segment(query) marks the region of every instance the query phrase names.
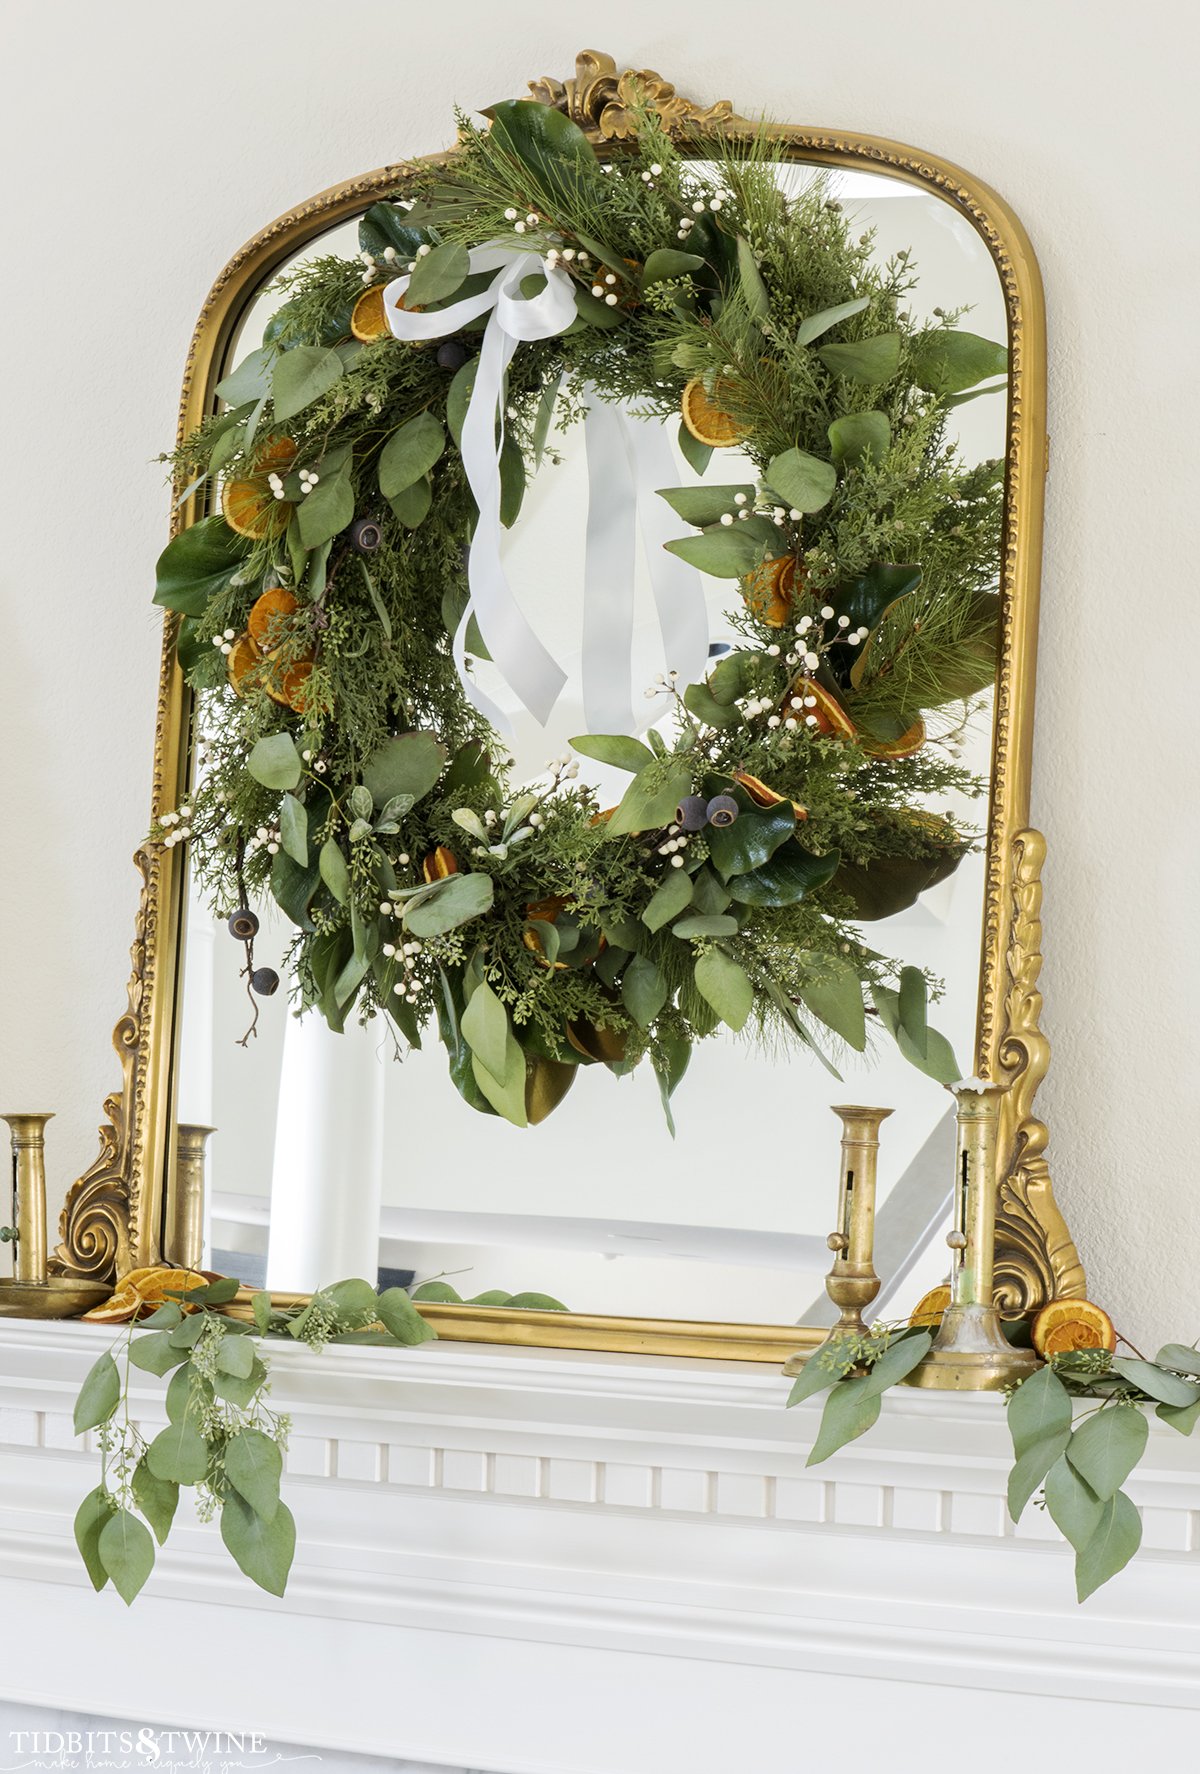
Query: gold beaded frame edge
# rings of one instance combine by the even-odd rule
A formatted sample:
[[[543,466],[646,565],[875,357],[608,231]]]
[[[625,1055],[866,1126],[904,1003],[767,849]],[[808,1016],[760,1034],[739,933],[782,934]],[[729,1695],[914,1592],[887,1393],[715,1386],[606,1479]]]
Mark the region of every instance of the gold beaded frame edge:
[[[1040,1029],[1042,835],[1028,828],[1045,471],[1048,465],[1044,303],[1039,268],[1022,225],[997,193],[941,158],[883,138],[779,124],[771,129],[785,158],[888,174],[936,195],[969,219],[988,247],[1005,295],[1010,347],[1006,512],[1001,572],[1002,624],[996,692],[976,1054],[977,1074],[1009,1083],[1001,1115],[1002,1176],[996,1246],[997,1294],[1007,1314],[1027,1313],[1051,1298],[1084,1294],[1084,1272],[1056,1201],[1045,1156],[1048,1129],[1033,1116],[1033,1100],[1049,1063],[1049,1044]],[[105,1103],[98,1158],[68,1191],[52,1268],[60,1274],[106,1279],[161,1257],[164,1214],[177,1170],[171,1108],[183,955],[184,862],[181,853],[145,847],[133,859],[142,877],[126,1009],[113,1032],[123,1084]],[[769,1361],[822,1339],[823,1330],[791,1326],[720,1324],[437,1305],[425,1309],[443,1339]],[[267,279],[304,245],[405,183],[405,164],[384,167],[324,191],[269,224],[233,257],[213,285],[196,324],[182,384],[178,434],[187,434],[211,409],[224,354],[246,309]],[[637,135],[636,102],[648,103],[671,130],[692,139],[753,128],[726,100],[700,107],[651,70],[618,70],[613,57],[585,50],[566,82],[546,77],[529,83],[533,98],[567,112],[594,140],[618,144]],[[176,618],[165,618],[153,766],[152,817],[176,805],[187,787],[191,698],[173,654]],[[172,535],[203,513],[196,497],[173,515]]]

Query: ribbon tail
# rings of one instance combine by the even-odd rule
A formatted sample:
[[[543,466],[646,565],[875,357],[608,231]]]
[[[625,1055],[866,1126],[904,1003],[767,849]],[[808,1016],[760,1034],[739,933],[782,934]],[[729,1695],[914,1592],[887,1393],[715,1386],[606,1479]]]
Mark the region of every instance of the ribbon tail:
[[[597,399],[589,385],[583,392],[591,400],[584,421],[589,487],[584,583],[582,678],[586,728],[589,733],[633,734],[638,729],[631,703],[631,666],[634,611],[637,500],[632,464],[622,415],[615,406]]]

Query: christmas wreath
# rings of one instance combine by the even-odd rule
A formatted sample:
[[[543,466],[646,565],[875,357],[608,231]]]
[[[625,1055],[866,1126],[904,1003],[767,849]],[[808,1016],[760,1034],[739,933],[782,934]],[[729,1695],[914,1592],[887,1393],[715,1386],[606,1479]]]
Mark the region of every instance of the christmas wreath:
[[[821,1057],[886,1028],[915,1065],[944,1080],[961,1070],[925,1017],[933,980],[874,951],[859,926],[900,909],[954,869],[977,836],[929,801],[983,787],[956,757],[965,708],[994,678],[1003,465],[965,465],[947,436],[950,409],[1006,370],[1005,350],[958,327],[955,312],[918,326],[904,308],[916,275],[905,253],[880,266],[819,177],[785,195],[765,133],[676,141],[647,101],[632,141],[597,149],[566,115],[537,102],[499,104],[483,129],[461,117],[457,150],[446,162],[413,165],[402,188],[361,217],[359,260],[323,256],[287,277],[263,342],[216,390],[223,405],[170,458],[180,486],[213,488],[215,510],[179,534],[160,558],[155,602],[178,614],[178,661],[200,699],[194,788],[151,834],[166,847],[188,844],[195,877],[244,950],[250,992],[271,994],[279,978],[254,962],[255,900],[270,894],[296,926],[287,961],[297,1004],[317,1007],[332,1027],[381,1012],[412,1047],[436,1023],[456,1086],[470,1105],[525,1126],[553,1109],[583,1065],[654,1066],[666,1109],[696,1041],[722,1026],[790,1037]],[[528,704],[543,712],[556,686],[503,581],[496,542],[558,434],[589,410],[675,420],[693,484],[660,490],[675,535],[666,555],[731,582],[742,645],[695,672],[664,672],[646,734],[581,734],[573,750],[630,773],[618,805],[604,808],[568,758],[517,786],[473,661],[493,657]],[[741,484],[716,484],[711,460],[736,445],[755,469]]]

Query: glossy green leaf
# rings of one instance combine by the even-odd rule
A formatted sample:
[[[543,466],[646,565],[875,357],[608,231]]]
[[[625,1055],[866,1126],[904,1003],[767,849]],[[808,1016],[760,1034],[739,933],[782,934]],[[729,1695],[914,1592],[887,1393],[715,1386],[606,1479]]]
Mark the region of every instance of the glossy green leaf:
[[[1064,1451],[1059,1454],[1047,1469],[1044,1482],[1047,1511],[1058,1528],[1077,1553],[1087,1545],[1098,1527],[1104,1510],[1104,1503],[1074,1469]],[[1039,1450],[1047,1444],[1038,1443]]]
[[[642,922],[654,933],[674,919],[692,902],[694,883],[683,868],[668,870],[642,913]]]
[[[1062,1428],[1026,1448],[1011,1470],[1007,1484],[1008,1513],[1014,1522],[1018,1521],[1029,1500],[1045,1481],[1048,1473],[1063,1454],[1070,1437],[1070,1428]]]
[[[829,881],[837,871],[840,863],[840,853],[835,851],[823,856],[812,855],[796,841],[778,850],[767,863],[746,874],[730,877],[727,884],[732,898],[739,903],[748,905],[781,906],[794,904]]]
[[[834,462],[855,466],[868,459],[878,464],[883,461],[891,445],[891,426],[886,414],[876,410],[838,417],[827,427]]]
[[[1070,1394],[1049,1365],[1038,1370],[1018,1386],[1007,1405],[1007,1421],[1015,1454],[1018,1459],[1030,1448],[1063,1432],[1070,1432],[1072,1421],[1072,1407]]]
[[[381,259],[388,246],[392,247],[404,262],[414,260],[418,246],[425,242],[426,237],[423,231],[411,225],[408,209],[383,200],[372,205],[359,220],[358,233],[359,248]]]
[[[378,1296],[376,1308],[380,1322],[397,1341],[407,1346],[414,1346],[437,1338],[434,1329],[417,1310],[406,1291],[399,1287],[391,1287]]]
[[[704,833],[713,865],[732,892],[732,878],[749,873],[765,864],[795,834],[796,824],[794,808],[786,801],[763,811],[743,811],[728,827],[707,826]]]
[[[701,995],[726,1025],[737,1032],[744,1026],[753,1007],[754,993],[750,980],[740,965],[720,949],[711,949],[697,960],[695,970],[695,984]]]
[[[902,969],[900,976],[897,1003],[899,1026],[916,1051],[924,1058],[928,1057],[929,1032],[927,1011],[928,1007],[928,987],[924,976],[919,968],[908,966]]]
[[[227,1492],[221,1512],[221,1538],[243,1574],[267,1592],[277,1596],[283,1596],[294,1555],[296,1535],[294,1519],[287,1505],[280,1501],[270,1520],[266,1520],[235,1490]]]
[[[1098,1497],[1106,1501],[1114,1495],[1136,1465],[1145,1448],[1148,1436],[1148,1423],[1142,1411],[1132,1404],[1119,1404],[1100,1409],[1096,1414],[1084,1420],[1074,1432],[1067,1455],[1076,1471],[1091,1487]]]
[[[596,735],[588,734],[572,738],[568,742],[573,749],[582,755],[635,774],[654,761],[654,754],[637,739],[620,735]]]
[[[146,1458],[150,1472],[157,1478],[187,1485],[199,1484],[206,1477],[209,1463],[209,1447],[188,1415],[185,1419],[172,1422],[154,1438],[147,1449]]]
[[[624,971],[621,983],[622,1002],[640,1028],[648,1029],[664,1006],[670,994],[667,982],[657,965],[647,955],[635,954]]]
[[[803,980],[798,989],[801,1000],[809,1011],[856,1051],[863,1052],[866,1046],[866,1023],[862,984],[856,970],[847,960],[834,956],[813,954],[803,957],[805,968]]]
[[[282,1455],[276,1442],[258,1429],[246,1427],[226,1441],[224,1456],[226,1477],[245,1501],[265,1521],[271,1521],[280,1503],[279,1493],[282,1474]]]
[[[942,328],[931,331],[912,341],[909,348],[910,366],[918,386],[941,396],[954,395],[994,376],[1007,376],[1008,356],[1006,348],[972,333],[955,328]]]
[[[260,738],[252,748],[246,761],[246,769],[254,779],[269,789],[291,791],[299,784],[302,774],[302,763],[291,733],[279,733]]]
[[[404,924],[407,931],[421,940],[441,935],[466,923],[490,910],[494,900],[494,885],[491,875],[475,872],[449,876],[433,896],[404,910]]]
[[[431,790],[439,778],[447,757],[446,749],[431,732],[412,731],[387,740],[373,755],[363,770],[363,781],[371,793],[376,807],[381,809],[394,797],[401,794],[412,795],[414,804]]]
[[[101,1529],[96,1548],[99,1561],[127,1606],[133,1602],[153,1570],[155,1556],[153,1539],[144,1524],[128,1511],[119,1507]]]
[[[290,919],[302,929],[310,931],[314,928],[309,909],[322,879],[315,863],[304,869],[282,850],[272,858],[270,881],[272,895]]]
[[[835,1452],[870,1429],[878,1419],[881,1409],[880,1392],[867,1389],[869,1376],[844,1380],[829,1392],[824,1408],[817,1437],[806,1461],[807,1467],[819,1464]]]
[[[153,601],[156,605],[193,617],[203,616],[210,598],[227,590],[231,579],[240,569],[250,548],[248,542],[231,530],[220,516],[211,516],[191,525],[171,541],[159,557],[156,568],[156,586]]]
[[[172,1481],[158,1478],[150,1469],[147,1459],[144,1455],[134,1470],[132,1477],[133,1495],[139,1509],[149,1523],[159,1546],[165,1544],[178,1506],[179,1486]]]
[[[1098,1524],[1092,1536],[1076,1557],[1076,1580],[1078,1601],[1082,1602],[1128,1563],[1141,1545],[1142,1529],[1140,1516],[1132,1501],[1121,1491],[1117,1491],[1105,1504]]]
[[[765,476],[766,483],[786,505],[805,513],[817,512],[827,504],[838,484],[835,466],[795,447],[774,457],[769,464]]]
[[[1112,1369],[1156,1401],[1176,1407],[1188,1407],[1200,1402],[1200,1387],[1143,1359],[1118,1355],[1112,1359]]]
[[[105,1486],[101,1485],[87,1494],[81,1502],[74,1519],[74,1538],[93,1587],[99,1593],[109,1581],[109,1574],[99,1556],[99,1541],[101,1532],[116,1511],[117,1504]]]
[[[272,396],[276,421],[285,423],[332,389],[344,372],[343,360],[336,350],[318,346],[298,345],[276,357],[272,374]]]
[[[828,344],[819,348],[816,354],[828,370],[835,375],[872,386],[887,382],[897,373],[900,360],[901,339],[898,332],[877,335],[857,342]]]
[[[593,200],[585,194],[587,185],[599,179],[599,166],[594,150],[581,129],[563,113],[529,100],[511,100],[489,107],[492,141],[518,162],[525,175],[520,182],[533,207],[563,223],[576,218],[584,226],[581,205],[591,209]]]
[[[106,1353],[98,1358],[85,1379],[75,1403],[73,1417],[74,1434],[78,1435],[107,1421],[116,1409],[122,1393],[119,1372],[111,1354]]]
[[[800,324],[795,337],[796,344],[801,346],[808,345],[835,325],[867,308],[869,304],[869,297],[861,297],[831,307],[809,316]]]

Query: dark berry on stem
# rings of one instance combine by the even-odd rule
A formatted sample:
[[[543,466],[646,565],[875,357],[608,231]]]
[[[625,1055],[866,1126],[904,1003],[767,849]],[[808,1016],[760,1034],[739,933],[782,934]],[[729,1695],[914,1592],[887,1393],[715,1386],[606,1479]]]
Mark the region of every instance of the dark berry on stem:
[[[718,828],[730,826],[737,818],[739,813],[738,803],[729,795],[717,795],[708,802],[706,810],[708,823]]]
[[[260,968],[251,973],[250,984],[254,992],[265,997],[274,994],[278,988],[280,983],[279,975],[272,968]]]
[[[352,547],[359,553],[373,553],[380,547],[382,540],[382,529],[377,521],[367,518],[358,518],[351,525],[349,538]]]
[[[686,831],[692,832],[701,830],[706,823],[708,816],[708,804],[702,795],[690,795],[683,798],[676,810],[676,823]]]
[[[227,927],[231,935],[239,941],[249,941],[257,934],[259,927],[259,920],[256,914],[247,907],[243,906],[236,909],[227,922]]]
[[[457,371],[465,363],[467,356],[466,350],[459,342],[451,340],[443,343],[439,348],[436,354],[436,360],[439,366],[451,370]]]

